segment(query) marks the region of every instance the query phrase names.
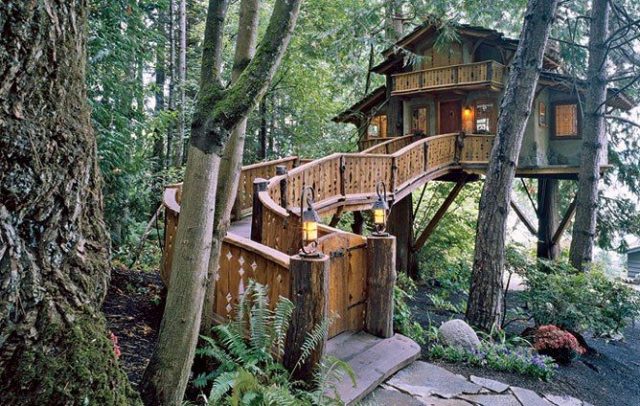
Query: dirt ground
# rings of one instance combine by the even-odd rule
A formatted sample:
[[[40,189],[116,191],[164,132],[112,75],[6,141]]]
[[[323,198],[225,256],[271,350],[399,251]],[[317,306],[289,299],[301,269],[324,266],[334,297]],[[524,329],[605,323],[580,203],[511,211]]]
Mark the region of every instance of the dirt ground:
[[[157,272],[151,272],[133,271],[125,269],[114,269],[108,293],[103,306],[109,329],[117,336],[121,351],[120,361],[134,387],[138,385],[151,355],[156,341],[163,310],[164,286]]]
[[[513,373],[499,372],[487,369],[443,362],[439,362],[440,365],[452,371],[466,376],[473,375],[496,379],[512,385],[528,388],[543,393],[570,395],[597,406],[640,406],[640,322],[625,329],[625,339],[621,341],[608,341],[586,336],[587,343],[596,351],[592,354],[583,356],[577,361],[565,366],[560,366],[551,383]],[[424,327],[428,327],[430,323],[438,326],[443,322],[452,318],[462,318],[462,315],[435,310],[426,296],[431,291],[429,287],[421,286],[416,294],[411,306],[417,321]],[[519,292],[509,292],[507,299],[508,306],[517,306]],[[521,325],[512,325],[510,329],[513,333],[521,331],[527,326]]]

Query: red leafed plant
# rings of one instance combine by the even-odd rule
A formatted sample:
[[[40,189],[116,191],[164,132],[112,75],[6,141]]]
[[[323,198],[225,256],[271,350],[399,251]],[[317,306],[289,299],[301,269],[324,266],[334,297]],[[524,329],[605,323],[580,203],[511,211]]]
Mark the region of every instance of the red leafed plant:
[[[567,363],[575,359],[580,355],[587,351],[579,343],[575,336],[569,332],[561,329],[554,325],[541,325],[536,331],[534,337],[534,348],[541,354],[548,355],[552,357],[557,361],[561,363]]]
[[[121,351],[120,347],[118,343],[118,338],[112,331],[110,334],[110,339],[113,345],[115,357],[118,359],[121,355]]]

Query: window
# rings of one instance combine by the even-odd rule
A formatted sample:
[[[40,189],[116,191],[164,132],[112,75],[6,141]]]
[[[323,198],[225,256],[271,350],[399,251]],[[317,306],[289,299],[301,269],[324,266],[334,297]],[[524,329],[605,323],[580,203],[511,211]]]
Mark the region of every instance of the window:
[[[367,135],[371,138],[376,138],[381,137],[383,138],[387,136],[387,115],[379,115],[372,118],[368,128]]]
[[[420,133],[425,134],[429,134],[429,111],[428,106],[421,106],[419,107],[414,107],[412,110],[411,128],[411,132],[415,134]]]
[[[546,104],[540,100],[539,105],[538,113],[539,115],[539,119],[538,123],[540,127],[547,127],[547,117]]]
[[[576,103],[565,103],[563,104],[556,104],[554,107],[554,133],[555,137],[579,137],[578,124],[578,107]]]
[[[496,102],[492,100],[477,100],[475,107],[475,132],[480,133],[495,133],[497,122],[497,113]]]

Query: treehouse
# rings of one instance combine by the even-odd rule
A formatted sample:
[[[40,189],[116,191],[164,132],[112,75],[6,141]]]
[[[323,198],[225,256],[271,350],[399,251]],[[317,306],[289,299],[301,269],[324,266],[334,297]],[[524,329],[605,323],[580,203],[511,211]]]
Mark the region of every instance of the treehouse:
[[[390,138],[408,134],[427,136],[454,133],[487,136],[495,134],[501,101],[509,75],[509,67],[519,41],[505,37],[497,31],[466,25],[456,26],[454,39],[444,40],[441,32],[433,24],[424,24],[398,41],[393,47],[383,51],[384,60],[371,70],[386,77],[386,85],[379,87],[333,120],[355,124],[360,130],[359,148],[363,150]],[[545,53],[543,67],[530,116],[528,121],[518,162],[519,172],[525,176],[552,175],[569,178],[575,177],[580,162],[581,136],[580,101],[584,83],[562,73],[562,63],[556,49],[548,47]],[[622,92],[610,88],[607,103],[612,108],[628,110],[634,105]],[[604,153],[602,167],[607,164]]]
[[[270,305],[274,306],[280,296],[289,298],[295,306],[283,361],[286,367],[294,368],[297,379],[311,379],[312,366],[325,351],[347,360],[354,368],[359,382],[355,390],[348,381],[338,389],[347,404],[356,402],[383,379],[420,355],[419,345],[393,332],[393,292],[397,271],[411,270],[410,257],[425,243],[465,183],[479,180],[487,167],[499,114],[500,103],[509,75],[509,67],[518,43],[492,30],[460,25],[454,42],[439,45],[437,28],[424,24],[383,53],[384,60],[372,70],[386,76],[386,86],[379,87],[334,120],[354,124],[360,129],[361,138],[358,153],[336,153],[313,161],[290,157],[243,167],[233,213],[233,222],[221,248],[219,267],[211,273],[209,283],[214,285],[215,295],[209,302],[217,322],[231,319],[250,279],[268,285]],[[579,98],[584,84],[560,73],[561,62],[554,49],[548,49],[518,164],[517,176],[539,178],[538,203],[538,230],[515,204],[513,209],[546,249],[552,249],[569,222],[575,205],[571,205],[558,225],[548,219],[554,208],[548,186],[557,178],[575,179],[578,173],[581,127]],[[412,226],[412,192],[432,181],[454,182],[451,192],[425,228],[414,240]],[[166,210],[165,247],[161,272],[166,285],[171,284],[171,262],[182,242],[176,240],[176,229],[180,219],[181,185],[168,185],[163,199]],[[327,339],[317,346],[307,364],[297,368],[295,363],[308,332],[331,315],[337,316],[328,330]],[[630,109],[631,103],[622,93],[610,89],[608,103],[611,108]],[[335,228],[343,213],[354,212],[353,233]],[[369,212],[376,226],[373,233],[363,233],[363,212]],[[407,58],[407,50],[418,57]]]

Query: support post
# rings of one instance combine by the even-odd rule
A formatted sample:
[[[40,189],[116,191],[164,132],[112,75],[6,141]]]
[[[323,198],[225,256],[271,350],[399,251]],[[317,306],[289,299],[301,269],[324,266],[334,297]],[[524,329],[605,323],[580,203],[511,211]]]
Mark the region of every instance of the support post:
[[[302,347],[310,332],[327,317],[327,305],[329,257],[323,254],[317,258],[307,258],[296,255],[291,257],[289,270],[291,291],[291,300],[294,305],[290,326],[287,332],[283,362],[284,366],[293,373],[293,379],[308,382],[312,382],[314,369],[324,353],[327,337],[323,339],[304,362],[297,364],[302,354]]]
[[[363,233],[364,218],[362,212],[360,211],[354,211],[353,213],[354,219],[351,228],[353,233],[360,235],[364,234]]]
[[[393,337],[393,316],[394,310],[393,293],[397,276],[396,267],[396,239],[393,235],[379,236],[374,235],[367,238],[366,262],[368,271],[367,276],[367,304],[365,324],[365,330],[373,335],[383,338]]]
[[[512,197],[510,201],[510,205],[518,217],[533,236],[534,236],[538,235],[538,231],[528,219],[521,208],[518,205]]]
[[[286,177],[280,180],[280,203],[281,207],[288,209],[287,190],[287,179]],[[277,165],[276,168],[276,176],[286,175],[288,172],[287,167],[283,165]]]
[[[256,178],[253,183],[253,190],[252,213],[251,235],[251,239],[257,242],[261,242],[262,238],[263,208],[263,205],[259,198],[259,193],[266,190],[268,182],[267,180],[260,178]]]
[[[396,237],[396,270],[399,272],[404,272],[413,279],[417,279],[418,275],[416,255],[413,249],[413,205],[412,194],[410,193],[392,206],[388,219],[387,231]]]
[[[549,178],[540,178],[538,181],[538,193],[537,197],[538,217],[538,230],[537,257],[553,260],[557,259],[560,253],[559,246],[554,242],[553,237],[557,229],[558,221],[558,180]]]

